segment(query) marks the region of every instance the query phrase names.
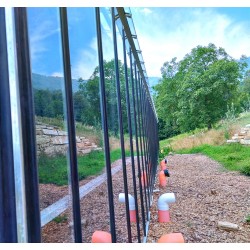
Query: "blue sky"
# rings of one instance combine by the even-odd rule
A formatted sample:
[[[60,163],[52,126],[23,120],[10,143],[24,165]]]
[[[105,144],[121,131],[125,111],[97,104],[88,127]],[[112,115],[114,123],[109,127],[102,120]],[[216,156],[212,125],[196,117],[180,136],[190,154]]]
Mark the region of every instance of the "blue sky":
[[[148,76],[160,76],[160,68],[165,61],[169,61],[174,57],[180,60],[195,47],[199,45],[207,46],[210,42],[215,44],[218,47],[224,48],[228,54],[237,59],[242,55],[250,56],[250,8],[238,8],[240,7],[231,8],[189,7],[182,8],[182,7],[173,8],[165,7],[158,7],[156,8],[131,8],[138,38],[143,55]]]
[[[28,8],[28,22],[30,43],[31,53],[32,71],[41,74],[55,76],[63,76],[62,56],[61,41],[60,34],[59,13],[58,8]],[[97,64],[97,50],[94,13],[94,8],[68,8],[68,20],[70,45],[72,73],[73,78],[78,78],[80,77],[89,78]]]
[[[146,68],[149,77],[154,76],[161,77],[160,69],[164,62],[170,60],[175,57],[180,60],[195,47],[199,45],[207,46],[210,42],[214,43],[217,47],[223,47],[229,55],[237,59],[242,55],[250,56],[250,7],[201,7],[139,7],[133,6],[131,10],[135,27]],[[60,40],[58,12],[57,8],[29,8],[29,22],[31,53],[33,72],[47,75],[62,76],[61,49],[58,45]],[[86,79],[91,75],[97,63],[97,49],[95,27],[94,8],[69,8],[68,12],[71,53],[72,76],[75,78],[82,77]],[[112,58],[113,49],[111,42],[106,39],[103,43],[107,59]],[[107,37],[110,35],[106,29]]]

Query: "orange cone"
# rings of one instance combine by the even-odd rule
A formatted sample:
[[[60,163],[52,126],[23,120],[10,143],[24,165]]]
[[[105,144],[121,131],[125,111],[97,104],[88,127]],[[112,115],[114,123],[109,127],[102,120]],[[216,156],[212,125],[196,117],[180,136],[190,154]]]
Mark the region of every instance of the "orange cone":
[[[159,183],[161,187],[166,187],[167,183],[167,179],[163,170],[161,170],[159,174]]]
[[[167,165],[165,164],[161,164],[161,170],[163,170],[167,169]]]
[[[147,187],[147,176],[146,172],[142,172],[141,179],[141,183],[143,188],[144,186]],[[144,183],[144,179],[145,181],[145,186]]]
[[[165,159],[161,161],[160,164],[161,168],[162,166],[166,166],[166,165]]]
[[[158,221],[161,223],[170,222],[170,215],[169,210],[158,210]]]
[[[107,232],[103,231],[95,231],[92,236],[92,243],[112,243],[111,234]]]
[[[180,233],[172,233],[168,234],[161,236],[157,242],[158,243],[185,243],[183,235]]]
[[[132,222],[136,222],[136,210],[130,210],[130,221]]]

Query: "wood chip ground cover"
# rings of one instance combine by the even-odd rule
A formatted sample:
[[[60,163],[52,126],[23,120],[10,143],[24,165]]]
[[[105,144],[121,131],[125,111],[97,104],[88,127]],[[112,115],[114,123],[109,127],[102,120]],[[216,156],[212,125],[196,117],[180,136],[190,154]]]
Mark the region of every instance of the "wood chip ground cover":
[[[250,214],[250,178],[235,172],[228,172],[218,163],[205,156],[198,154],[192,155],[174,155],[168,157],[168,165],[170,176],[167,180],[167,187],[163,188],[159,187],[158,177],[159,169],[158,169],[154,188],[159,191],[153,193],[153,201],[150,210],[150,222],[148,232],[147,243],[155,243],[161,236],[168,233],[179,232],[183,234],[186,243],[213,243],[217,242],[224,243],[250,243],[250,224],[245,221],[246,216]],[[109,215],[107,189],[106,183],[104,183],[84,197],[81,201],[82,231],[83,243],[91,242],[92,234],[97,230],[109,231]],[[123,176],[123,171],[120,171],[113,176],[113,192],[115,216],[115,224],[117,235],[117,242],[128,242],[128,234],[127,223],[125,213],[125,204],[121,204],[118,200],[119,193],[124,193]],[[71,220],[71,210],[69,207],[61,216],[68,219],[61,222],[51,221],[42,228],[42,242],[73,242]],[[158,223],[158,216],[157,201],[161,194],[172,192],[176,195],[176,202],[170,205],[170,214],[171,222],[163,223]],[[68,189],[64,187],[56,187],[53,185],[44,185],[40,188],[41,202],[42,209],[68,193]],[[239,225],[239,230],[233,231],[228,231],[218,227],[218,221],[225,221]],[[128,176],[128,191],[133,195],[133,186],[131,164],[128,164],[126,169]],[[131,223],[132,242],[137,242],[138,232],[135,223]],[[114,166],[121,165],[121,159],[112,164]],[[139,232],[142,241],[142,228]],[[88,181],[88,179],[81,182],[81,185]],[[138,197],[138,202],[140,205],[140,197]]]

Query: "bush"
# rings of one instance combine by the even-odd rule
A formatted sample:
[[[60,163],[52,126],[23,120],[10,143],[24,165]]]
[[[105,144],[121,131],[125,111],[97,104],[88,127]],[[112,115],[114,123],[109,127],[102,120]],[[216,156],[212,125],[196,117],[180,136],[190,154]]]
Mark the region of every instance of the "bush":
[[[165,158],[169,153],[169,152],[173,151],[173,150],[170,144],[166,146],[165,146],[160,149],[159,155],[159,159],[161,160]]]
[[[230,138],[230,134],[228,130],[225,130],[224,132],[224,136],[226,140],[229,140]]]

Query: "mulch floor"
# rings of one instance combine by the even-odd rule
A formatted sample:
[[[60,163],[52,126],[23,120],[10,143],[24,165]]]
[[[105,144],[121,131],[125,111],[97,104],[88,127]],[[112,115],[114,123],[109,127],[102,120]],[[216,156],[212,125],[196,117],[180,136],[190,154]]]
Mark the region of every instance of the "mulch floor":
[[[250,223],[246,223],[245,217],[250,214],[250,178],[242,175],[236,172],[228,172],[221,165],[207,157],[199,154],[191,155],[176,155],[168,156],[168,168],[171,176],[167,180],[167,186],[163,188],[159,186],[158,176],[159,168],[156,175],[152,204],[150,208],[150,220],[147,238],[147,243],[156,243],[161,236],[169,233],[178,232],[182,233],[186,243],[250,243]],[[110,228],[107,185],[103,183],[99,187],[92,191],[81,200],[82,232],[83,243],[90,243],[94,231],[101,230],[109,232]],[[118,199],[120,193],[124,193],[123,175],[123,171],[120,171],[113,176],[113,192],[115,223],[117,242],[122,243],[128,242],[128,235],[131,235],[132,242],[138,242],[138,236],[143,240],[142,226],[139,233],[135,223],[131,223],[131,231],[128,230],[124,203],[120,203]],[[62,221],[51,221],[42,228],[42,242],[53,243],[74,242],[72,228],[72,218],[71,209],[69,208],[61,215]],[[53,185],[42,185],[40,189],[41,209],[42,209],[68,193],[68,187],[57,187]],[[163,193],[174,193],[176,198],[176,202],[170,205],[170,222],[164,223],[158,223],[158,217],[157,200]],[[218,227],[218,221],[225,221],[239,225],[239,230],[235,231],[228,231]],[[128,177],[128,192],[134,195],[131,165],[129,162],[126,169]],[[121,159],[112,164],[114,165],[121,164]],[[89,179],[82,181],[82,184],[86,183]],[[140,204],[140,197],[138,197],[138,204]],[[141,212],[141,206],[139,206],[139,212]],[[95,178],[90,176],[89,180]]]

